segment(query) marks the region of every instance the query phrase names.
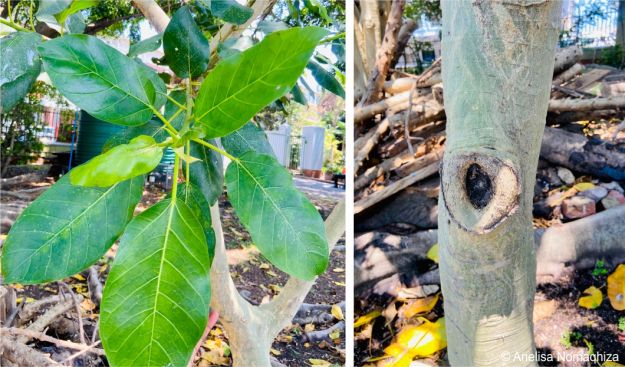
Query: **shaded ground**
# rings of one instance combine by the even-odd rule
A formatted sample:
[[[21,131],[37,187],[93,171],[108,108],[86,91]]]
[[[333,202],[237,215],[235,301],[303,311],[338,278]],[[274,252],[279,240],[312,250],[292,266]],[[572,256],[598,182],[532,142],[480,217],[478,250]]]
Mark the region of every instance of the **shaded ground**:
[[[224,194],[219,202],[223,215],[224,233],[232,276],[237,287],[245,298],[256,304],[264,302],[279,293],[288,276],[271,265],[255,248],[248,233],[239,222],[232,207]],[[345,331],[340,329],[331,340],[314,343],[307,343],[304,333],[304,325],[294,325],[281,333],[274,343],[272,353],[277,360],[288,366],[300,366],[309,364],[309,359],[325,360],[331,364],[342,365],[344,361]],[[97,340],[96,327],[99,316],[99,306],[90,300],[91,295],[87,279],[89,272],[85,271],[61,282],[30,286],[14,285],[19,304],[26,304],[65,292],[62,283],[66,283],[78,297],[82,297],[80,307],[85,338]],[[345,265],[344,240],[341,240],[331,255],[330,264],[326,273],[320,276],[306,298],[306,303],[334,305],[344,300],[345,288]],[[296,183],[313,203],[325,219],[340,197],[343,190],[335,191],[330,185],[320,182],[297,178]],[[203,358],[195,361],[196,366],[223,365],[230,365],[229,350],[227,339],[218,323],[208,337],[202,348]],[[48,334],[56,338],[80,342],[77,313],[71,311],[66,313],[49,328]],[[147,187],[139,204],[136,209],[135,214],[145,210],[165,196],[165,191],[154,187]],[[74,352],[48,343],[38,342],[34,345],[41,352],[50,353],[55,360],[65,360]],[[104,258],[95,265],[101,282],[105,282],[118,245],[114,245]],[[108,365],[104,357],[85,355],[73,359],[73,366],[104,366]],[[328,323],[306,326],[308,332],[311,328],[322,330],[331,327],[337,320]],[[30,188],[52,183],[51,178],[39,183],[29,183],[18,189]],[[9,199],[3,198],[1,203],[5,204]],[[2,241],[6,237],[6,233],[2,232]]]

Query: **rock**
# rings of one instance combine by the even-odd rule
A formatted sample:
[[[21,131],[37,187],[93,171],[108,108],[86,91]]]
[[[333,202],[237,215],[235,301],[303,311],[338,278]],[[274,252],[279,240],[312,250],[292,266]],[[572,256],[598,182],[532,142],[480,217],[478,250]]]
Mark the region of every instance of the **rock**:
[[[552,167],[549,167],[538,170],[537,179],[540,179],[548,184],[549,188],[555,188],[564,185],[564,183],[558,176],[556,168]]]
[[[615,181],[613,181],[609,183],[601,183],[600,186],[605,188],[609,190],[615,190],[623,194],[625,193],[625,190]]]
[[[553,207],[549,206],[545,201],[541,201],[536,203],[533,205],[533,215],[540,218],[551,219],[552,217],[553,211]]]
[[[597,202],[607,196],[608,192],[606,188],[599,186],[593,188],[588,190],[583,191],[578,195],[583,196],[589,198]]]
[[[607,195],[606,197],[601,200],[601,203],[605,209],[607,209],[620,205],[625,204],[625,197],[623,194],[616,190],[610,190]]]
[[[575,196],[571,198],[564,200],[561,207],[563,216],[568,219],[576,219],[586,217],[590,215],[595,214],[596,210],[595,201],[589,198],[581,196]]]
[[[568,169],[563,167],[558,167],[557,170],[557,174],[560,179],[567,185],[573,185],[575,181],[575,177],[572,172]]]

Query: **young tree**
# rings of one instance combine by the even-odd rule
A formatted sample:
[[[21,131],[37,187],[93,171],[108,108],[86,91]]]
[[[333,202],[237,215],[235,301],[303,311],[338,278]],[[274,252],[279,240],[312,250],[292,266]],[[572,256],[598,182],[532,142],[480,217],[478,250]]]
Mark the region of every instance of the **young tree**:
[[[554,1],[539,1],[463,2],[444,0],[442,4],[443,18],[442,38],[444,99],[447,122],[446,151],[441,169],[442,177],[439,204],[439,229],[441,282],[445,303],[449,360],[452,365],[495,366],[514,365],[536,365],[532,325],[532,313],[536,270],[532,230],[532,192],[549,96],[561,3]]]
[[[28,207],[13,226],[3,246],[2,271],[5,282],[31,284],[58,280],[79,272],[95,262],[120,238],[120,245],[104,289],[101,307],[100,335],[110,365],[186,366],[206,329],[210,309],[219,313],[230,340],[235,366],[270,366],[270,345],[277,334],[290,323],[317,276],[326,270],[329,252],[344,232],[344,203],[338,204],[325,225],[315,207],[296,189],[288,171],[277,162],[263,132],[251,120],[262,108],[291,91],[320,43],[331,43],[337,38],[321,27],[294,27],[265,33],[265,37],[242,50],[225,41],[231,37],[240,37],[242,31],[271,8],[275,2],[257,1],[251,9],[234,1],[200,2],[178,8],[171,18],[152,0],[134,2],[159,31],[165,54],[164,61],[179,78],[168,86],[156,73],[131,56],[124,55],[94,37],[73,33],[66,21],[90,2],[76,0],[64,3],[40,2],[37,16],[60,27],[61,36],[48,40],[10,19],[2,22],[18,30],[1,40],[11,52],[7,62],[16,72],[1,76],[2,97],[22,98],[42,68],[65,97],[96,118],[130,128],[110,141],[105,152],[69,172]],[[263,306],[251,306],[236,290],[228,268],[218,203],[224,184],[233,207],[261,253],[275,266],[292,276],[279,295]],[[144,175],[157,166],[167,146],[176,152],[172,193],[134,218],[132,214],[142,194]],[[216,17],[219,28],[210,43],[196,22],[201,12]],[[151,49],[158,43],[152,38],[130,50],[135,54]],[[231,161],[224,173],[222,155]]]

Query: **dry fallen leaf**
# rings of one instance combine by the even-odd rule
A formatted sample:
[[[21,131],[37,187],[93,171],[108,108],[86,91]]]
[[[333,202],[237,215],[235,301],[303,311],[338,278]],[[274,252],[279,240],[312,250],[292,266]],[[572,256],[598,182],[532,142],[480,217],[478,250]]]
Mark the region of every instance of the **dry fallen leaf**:
[[[583,291],[583,294],[588,294],[588,296],[584,296],[580,298],[578,302],[579,306],[585,308],[590,309],[594,309],[600,306],[601,302],[602,304],[603,296],[601,290],[593,286],[592,286]]]
[[[331,313],[337,320],[343,320],[344,318],[344,316],[342,310],[338,304],[336,304],[332,306]]]
[[[574,188],[578,191],[580,192],[588,190],[593,188],[596,186],[592,183],[588,182],[581,182],[576,184],[572,187]]]
[[[625,310],[625,264],[620,264],[612,274],[608,276],[607,281],[607,295],[613,308],[618,311],[622,311]]]
[[[430,297],[417,299],[411,301],[407,304],[401,307],[399,312],[401,318],[411,318],[417,315],[426,313],[431,311],[434,307],[438,301],[440,293],[438,293],[435,295]]]
[[[446,331],[444,318],[440,318],[435,322],[431,322],[424,318],[419,318],[423,323],[419,325],[409,325],[403,328],[397,335],[394,342],[386,348],[384,350],[386,354],[393,358],[385,361],[383,365],[389,367],[408,367],[413,358],[418,357],[424,357],[433,354],[447,346]]]
[[[270,350],[271,354],[275,355],[276,356],[280,356],[282,354],[279,350],[272,348]]]
[[[382,315],[380,310],[375,310],[370,312],[365,315],[359,317],[354,323],[354,328],[356,328],[369,323],[378,317]]]
[[[304,331],[307,333],[311,332],[315,330],[315,325],[311,323],[307,324],[306,324],[304,328]]]
[[[428,250],[427,254],[427,258],[437,263],[439,263],[439,247],[438,243],[436,243]]]
[[[331,363],[325,360],[319,359],[310,359],[308,360],[311,366],[330,367],[331,365]]]
[[[80,274],[75,274],[77,275],[73,275],[72,278],[73,278],[80,281],[84,281],[86,280],[84,276]]]
[[[85,298],[80,304],[83,310],[87,311],[91,311],[96,308],[96,306],[89,298]]]

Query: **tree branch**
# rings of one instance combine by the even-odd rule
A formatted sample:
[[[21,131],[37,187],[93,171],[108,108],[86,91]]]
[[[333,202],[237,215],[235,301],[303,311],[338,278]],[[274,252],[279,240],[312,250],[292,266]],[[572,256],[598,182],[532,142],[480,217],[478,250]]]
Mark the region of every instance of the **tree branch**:
[[[159,33],[163,32],[166,28],[170,20],[168,16],[157,3],[153,0],[133,0],[133,2],[137,8],[141,11],[156,30]]]

